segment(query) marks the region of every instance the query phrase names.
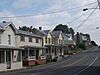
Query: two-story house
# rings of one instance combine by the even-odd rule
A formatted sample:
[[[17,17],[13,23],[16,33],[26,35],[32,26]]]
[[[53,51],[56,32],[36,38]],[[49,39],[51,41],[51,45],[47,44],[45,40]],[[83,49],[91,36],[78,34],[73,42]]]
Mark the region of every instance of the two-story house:
[[[54,41],[54,37],[51,30],[43,30],[43,32],[45,32],[47,36],[46,36],[43,38],[44,42],[44,46],[47,47],[46,53],[47,61],[48,62],[49,62],[54,60],[56,56],[55,55],[55,48]]]
[[[47,48],[43,47],[43,38],[42,37],[31,32],[19,30],[17,30],[16,37],[16,47],[24,48],[24,51],[23,49],[22,54],[23,66],[31,66],[37,64],[42,64],[46,63],[46,57],[45,55],[46,51],[45,53],[46,49]]]
[[[53,35],[52,35],[50,30],[42,30],[42,27],[39,27],[39,29],[34,28],[33,31],[33,33],[38,35],[42,37],[43,37],[43,46],[46,47],[47,47],[46,52],[46,58],[47,62],[50,61],[54,58],[54,47],[53,49],[54,44],[53,39]]]
[[[63,59],[62,58],[64,55],[64,47],[65,49],[64,42],[64,33],[63,35],[62,31],[52,31],[53,36],[54,36],[53,40],[54,40],[55,51],[55,55],[58,59],[57,60]]]
[[[3,21],[3,23],[0,23],[0,71],[4,71],[18,69],[22,68],[22,58],[21,60],[22,56],[22,49],[21,48],[17,48],[15,42],[15,36],[16,38],[15,33],[16,29],[13,24],[14,23],[10,22]]]

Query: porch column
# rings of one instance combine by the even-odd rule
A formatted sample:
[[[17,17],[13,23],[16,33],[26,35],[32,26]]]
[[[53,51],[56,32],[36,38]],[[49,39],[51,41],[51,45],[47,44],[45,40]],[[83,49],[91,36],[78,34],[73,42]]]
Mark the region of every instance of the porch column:
[[[36,59],[36,49],[34,49],[35,55],[35,61]]]
[[[5,64],[6,62],[6,50],[5,52]]]
[[[22,51],[18,51],[20,52],[20,58],[22,62]]]
[[[11,64],[13,61],[12,54],[12,50],[10,53],[11,53]]]
[[[52,55],[52,47],[50,47],[50,52]]]
[[[29,47],[28,49],[28,60],[29,58]]]

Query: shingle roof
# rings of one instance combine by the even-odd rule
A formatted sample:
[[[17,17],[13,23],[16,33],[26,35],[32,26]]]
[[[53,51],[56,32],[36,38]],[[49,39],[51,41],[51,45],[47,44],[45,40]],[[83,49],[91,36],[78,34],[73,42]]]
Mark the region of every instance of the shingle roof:
[[[42,36],[47,36],[47,34],[42,30],[38,30],[40,29],[33,28],[33,31],[31,31],[35,34]]]
[[[63,31],[52,31],[53,36],[58,38],[59,36],[62,32]]]
[[[7,22],[3,23],[0,23],[0,28],[1,30],[5,30],[6,27],[10,25],[11,25],[15,32],[15,34],[23,34],[24,35],[37,37],[42,38],[42,37],[33,33],[26,31],[19,30],[14,26],[12,22]]]
[[[11,25],[16,32],[17,29],[13,24],[12,22],[6,22],[4,23],[0,23],[0,28],[1,30],[5,30],[5,29],[7,26]]]
[[[52,30],[42,30],[47,34]]]
[[[42,38],[42,37],[31,32],[21,30],[17,30],[16,34],[18,35],[19,34],[30,36]]]

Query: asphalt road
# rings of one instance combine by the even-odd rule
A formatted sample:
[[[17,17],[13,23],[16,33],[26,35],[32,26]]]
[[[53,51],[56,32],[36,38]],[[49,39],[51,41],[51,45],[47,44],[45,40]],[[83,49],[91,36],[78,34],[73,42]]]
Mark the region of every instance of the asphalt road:
[[[100,75],[100,49],[98,48],[95,48],[91,49],[87,51],[82,51],[80,54],[74,55],[68,58],[66,58],[61,61],[57,62],[44,65],[38,67],[34,67],[30,69],[19,70],[8,72],[4,72],[0,73],[0,75]]]

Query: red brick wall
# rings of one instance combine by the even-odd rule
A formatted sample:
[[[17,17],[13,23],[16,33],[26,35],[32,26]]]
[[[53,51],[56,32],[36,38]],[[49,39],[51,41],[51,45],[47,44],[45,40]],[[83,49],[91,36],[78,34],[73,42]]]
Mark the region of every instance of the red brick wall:
[[[31,60],[29,61],[28,59],[27,61],[23,61],[23,66],[30,66],[35,65],[35,60]]]
[[[36,64],[45,64],[46,62],[46,60],[44,59],[38,59],[37,61],[36,59]]]

